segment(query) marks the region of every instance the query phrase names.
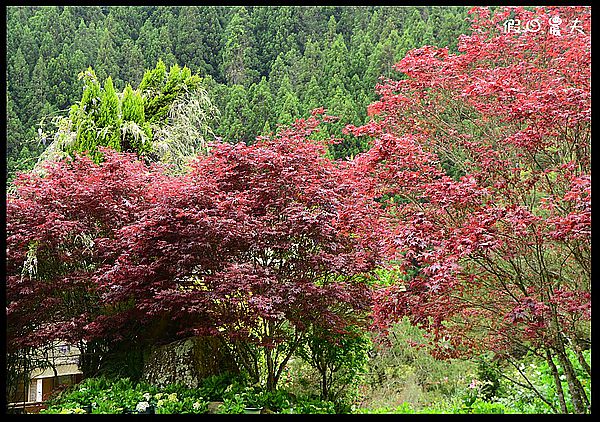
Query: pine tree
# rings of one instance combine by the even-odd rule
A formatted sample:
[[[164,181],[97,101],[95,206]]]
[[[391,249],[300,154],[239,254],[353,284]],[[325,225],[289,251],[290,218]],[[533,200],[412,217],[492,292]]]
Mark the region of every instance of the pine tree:
[[[18,115],[20,120],[25,124],[29,123],[30,116],[26,107],[28,104],[28,93],[30,78],[30,73],[26,59],[21,49],[19,47],[15,54],[8,56],[7,73],[7,80],[8,90],[11,94],[15,104],[15,110]]]
[[[343,140],[341,142],[331,145],[330,151],[334,159],[342,158],[342,159],[354,157],[358,153],[363,151],[360,144],[361,139],[356,137],[346,135],[342,135],[342,129],[347,123],[357,121],[356,105],[352,99],[352,95],[344,88],[343,84],[337,85],[333,94],[328,101],[327,106],[328,113],[333,115],[339,117],[338,121],[330,124],[328,128],[330,133]]]
[[[250,114],[251,118],[250,123],[250,131],[252,134],[253,138],[264,132],[265,124],[274,121],[274,108],[275,102],[268,83],[265,77],[262,77],[259,84],[253,84],[250,88],[249,92],[250,104]]]
[[[409,43],[415,43],[406,33],[401,38],[395,29],[392,29],[389,35],[385,38],[380,39],[368,60],[369,64],[365,73],[365,79],[371,86],[372,90],[380,76],[390,77],[398,73],[393,68],[394,64],[402,58],[408,49]]]
[[[417,48],[424,45],[424,36],[426,32],[426,25],[418,8],[415,8],[408,19],[404,28],[404,33],[414,40],[413,48]]]
[[[98,42],[98,35],[93,22],[87,25],[83,18],[80,18],[73,42],[73,51],[79,50],[85,54],[86,67],[92,64],[92,62],[97,58]]]
[[[351,37],[350,43],[348,48],[349,52],[348,63],[348,73],[353,76],[358,75],[362,80],[367,66],[367,60],[373,49],[373,45],[370,38],[366,32],[359,29],[359,30],[353,33]],[[361,84],[354,89],[358,89],[361,91],[366,91],[367,87]]]
[[[81,88],[77,79],[77,75],[88,67],[85,54],[79,49],[73,50],[75,44],[64,45],[61,53],[58,57],[50,59],[48,63],[48,80],[49,90],[48,101],[52,104],[59,110],[65,110],[77,101],[81,96]]]
[[[288,69],[288,74],[290,78],[290,81],[296,92],[297,92],[300,86],[300,81],[303,72],[301,60],[302,56],[299,51],[294,40],[295,36],[290,34],[289,38],[293,41],[288,41],[291,46],[285,53],[284,60],[287,65]]]
[[[225,28],[223,39],[222,59],[220,69],[222,75],[229,85],[241,84],[245,86],[248,86],[255,81],[258,74],[256,70],[257,62],[252,28],[250,28],[249,17],[246,7],[242,6],[237,8],[235,13]]]
[[[131,7],[129,6],[112,6],[109,13],[114,21],[120,23],[120,35],[123,40],[128,39],[134,41],[138,39],[140,34],[140,30],[143,24],[146,20],[152,7],[146,6]]]
[[[75,22],[78,22],[75,18],[71,7],[64,7],[59,17],[58,22],[59,31],[58,32],[62,38],[60,39],[59,44],[66,45],[70,45],[73,41],[75,36],[76,30]]]
[[[315,74],[319,75],[323,74],[323,68],[324,64],[323,59],[323,55],[319,41],[313,41],[312,38],[308,38],[306,42],[304,51],[301,59],[300,60],[300,72],[298,84],[301,86],[306,86]]]
[[[269,73],[269,81],[272,92],[278,92],[283,80],[286,75],[289,79],[289,67],[285,59],[284,53],[280,53],[275,60],[272,65]]]
[[[201,23],[203,40],[203,44],[206,46],[204,59],[204,63],[206,63],[207,67],[202,75],[206,74],[215,75],[218,73],[220,49],[221,43],[221,35],[223,32],[223,28],[219,19],[218,8],[211,6],[201,8]],[[201,68],[197,71],[200,72]]]
[[[252,117],[246,89],[240,84],[236,84],[229,88],[227,104],[223,113],[222,112],[219,134],[227,142],[234,143],[243,142],[247,144],[251,143],[254,139],[253,133],[251,133],[251,121]]]
[[[202,7],[198,6],[188,6],[180,9],[179,14],[176,19],[178,31],[175,32],[174,53],[178,63],[199,71],[205,73],[209,70],[209,66],[203,59],[209,55],[206,48],[210,48],[204,42],[204,33],[216,30],[206,26],[201,12]]]
[[[32,77],[29,95],[29,103],[27,106],[30,117],[30,124],[32,123],[37,124],[43,116],[43,111],[49,109],[48,100],[49,89],[48,80],[48,73],[44,58],[40,56],[37,61],[32,73]]]
[[[313,74],[311,78],[309,83],[306,85],[306,89],[300,92],[303,94],[302,101],[303,106],[302,109],[305,115],[312,110],[324,106],[324,96],[317,76]]]
[[[6,142],[6,153],[8,157],[15,155],[19,151],[21,142],[23,141],[24,135],[22,132],[23,126],[15,110],[15,105],[10,93],[6,92],[6,133],[7,137]]]
[[[348,55],[348,50],[346,46],[342,34],[336,35],[329,48],[326,50],[324,60],[324,74],[327,85],[325,86],[328,92],[335,92],[336,88],[341,84],[345,84],[348,76],[348,65],[347,61]]]
[[[330,15],[327,25],[327,30],[323,40],[324,44],[324,49],[325,51],[331,46],[337,35],[337,23],[336,19],[334,15]]]
[[[277,116],[276,121],[278,125],[288,125],[300,117],[300,103],[291,85],[289,77],[285,75],[282,81],[276,97],[275,112]]]
[[[372,45],[376,45],[379,40],[381,33],[382,19],[381,14],[379,10],[375,9],[371,15],[367,28],[366,33],[369,38]]]
[[[153,25],[150,19],[147,19],[140,29],[140,33],[136,43],[140,51],[144,52],[144,68],[146,69],[154,66],[161,56],[161,53],[156,45],[156,41],[158,37],[158,30]]]
[[[299,43],[294,35],[298,20],[296,7],[284,6],[276,7],[260,6],[253,8],[251,16],[251,23],[255,36],[257,49],[260,53],[260,58],[257,69],[261,75],[267,75],[274,61],[280,53],[286,54],[289,50],[296,49],[298,52]]]
[[[126,39],[123,43],[121,50],[120,66],[121,70],[121,79],[124,81],[129,81],[131,82],[140,81],[144,73],[144,55],[138,46],[130,39]]]
[[[99,41],[97,55],[95,61],[95,66],[98,77],[103,80],[112,75],[119,76],[119,69],[117,63],[118,58],[114,39],[114,35],[107,26],[101,28],[98,37]]]

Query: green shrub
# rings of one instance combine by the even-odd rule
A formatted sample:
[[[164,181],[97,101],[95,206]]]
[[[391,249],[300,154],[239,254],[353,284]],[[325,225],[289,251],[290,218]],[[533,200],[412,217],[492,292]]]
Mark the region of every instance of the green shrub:
[[[330,401],[324,401],[319,399],[311,398],[300,398],[287,409],[285,409],[280,413],[295,414],[336,414],[335,406],[334,402]]]
[[[225,374],[214,375],[204,378],[201,382],[199,389],[203,397],[205,397],[210,400],[222,400],[226,390],[229,386],[233,384],[235,380],[235,376],[228,373],[223,373]]]
[[[277,390],[273,392],[266,391],[262,391],[254,396],[257,398],[253,404],[257,407],[263,407],[268,409],[274,412],[280,412],[291,407],[295,400],[295,397],[288,392],[284,390]]]
[[[489,402],[478,399],[472,405],[471,409],[471,413],[476,414],[502,414],[507,413],[504,404],[496,402]]]
[[[94,414],[144,413],[151,405],[157,414],[192,413],[207,413],[208,407],[208,401],[203,398],[198,390],[188,389],[181,385],[169,385],[162,390],[142,382],[134,383],[128,378],[113,380],[102,377],[87,379],[56,397],[49,400],[47,409],[41,411],[41,413],[53,414],[70,413],[87,413],[86,408]]]
[[[217,413],[222,414],[244,414],[244,408],[248,407],[242,394],[236,393],[224,398],[223,403],[218,409]]]

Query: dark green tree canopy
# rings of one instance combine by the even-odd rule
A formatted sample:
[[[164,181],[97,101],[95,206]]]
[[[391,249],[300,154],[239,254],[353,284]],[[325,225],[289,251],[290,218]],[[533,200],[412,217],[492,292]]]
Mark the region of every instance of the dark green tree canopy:
[[[47,145],[38,134],[38,128],[45,134],[51,131],[47,126],[53,118],[65,113],[82,99],[82,85],[76,76],[91,67],[98,77],[99,92],[104,92],[104,83],[110,76],[115,93],[122,96],[128,83],[144,97],[144,121],[136,135],[132,124],[127,135],[118,136],[105,125],[101,143],[119,145],[125,150],[142,148],[141,137],[154,138],[153,125],[167,126],[170,104],[189,87],[195,87],[201,79],[208,96],[222,115],[222,119],[212,122],[213,129],[230,142],[251,142],[267,128],[275,129],[282,118],[287,122],[307,114],[312,109],[341,102],[334,99],[339,89],[350,94],[343,113],[360,123],[366,118],[365,107],[376,98],[374,88],[380,75],[392,76],[391,65],[409,50],[425,42],[456,50],[457,35],[468,32],[467,7],[319,6],[54,6],[48,7],[14,6],[7,8],[7,91],[11,98],[13,108],[7,145],[9,182],[17,169],[29,169]],[[351,156],[365,147],[360,145],[344,147],[337,145],[334,157]],[[240,90],[235,85],[244,86],[248,103],[240,108]],[[268,94],[262,81],[264,76],[274,102],[269,106]],[[285,75],[290,85],[281,90]],[[84,145],[89,141],[80,136],[78,142]],[[259,95],[252,85],[261,86]]]

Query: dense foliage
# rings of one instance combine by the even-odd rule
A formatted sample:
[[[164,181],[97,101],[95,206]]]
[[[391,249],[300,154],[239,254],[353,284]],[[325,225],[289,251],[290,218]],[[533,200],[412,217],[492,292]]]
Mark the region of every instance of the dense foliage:
[[[591,11],[585,7],[475,7],[469,11],[470,31],[455,22],[464,22],[466,8],[298,7],[15,7],[9,9],[7,82],[8,168],[6,271],[7,350],[10,379],[27,372],[27,356],[57,340],[79,345],[86,382],[55,398],[48,412],[79,413],[92,398],[104,397],[100,413],[120,413],[125,408],[153,406],[162,413],[207,413],[213,399],[221,404],[215,413],[242,413],[248,405],[284,413],[589,413],[591,408]],[[199,389],[171,386],[164,391],[138,382],[147,350],[191,336],[209,337],[223,347],[239,374],[223,374],[205,379]],[[79,72],[80,95],[50,78],[67,63]],[[36,139],[49,145],[42,154],[31,138],[37,119],[54,116],[51,127],[42,121]],[[106,379],[115,361],[135,375],[132,379]],[[25,52],[39,58],[29,74]],[[55,61],[56,40],[64,49]],[[67,24],[80,17],[79,29]]]
[[[118,151],[135,153],[139,158],[148,161],[158,161],[168,164],[175,170],[181,170],[190,157],[207,151],[209,142],[215,138],[211,128],[218,113],[201,84],[201,78],[196,74],[192,74],[189,68],[173,65],[167,70],[165,63],[159,60],[154,69],[147,70],[136,90],[128,83],[122,92],[116,92],[110,75],[102,84],[91,67],[80,73],[79,78],[83,80],[83,93],[81,99],[71,107],[68,116],[55,117],[52,121],[52,133],[41,132],[49,145],[40,156],[34,169],[38,170],[48,161],[56,161],[76,153],[88,154],[96,163],[103,159],[98,149],[103,146]]]
[[[527,387],[516,385],[511,381],[503,378],[493,398],[485,395],[490,381],[480,372],[473,372],[473,367],[466,362],[441,362],[398,342],[394,348],[386,348],[382,353],[392,355],[384,359],[374,358],[375,366],[380,365],[393,384],[388,385],[368,377],[361,378],[361,382],[369,382],[371,388],[382,388],[386,396],[381,402],[365,402],[366,397],[360,394],[343,400],[323,400],[313,393],[297,387],[296,382],[303,380],[300,373],[289,375],[290,379],[282,388],[272,392],[249,385],[245,378],[226,373],[205,378],[197,388],[191,389],[177,383],[161,388],[142,382],[134,382],[126,378],[117,380],[104,377],[88,378],[78,385],[59,392],[50,399],[43,413],[90,413],[97,414],[148,413],[166,414],[207,413],[232,414],[247,413],[249,409],[261,409],[261,413],[298,414],[328,414],[338,413],[375,414],[519,414],[527,413],[546,414],[551,412],[550,407]],[[519,371],[526,372],[534,386],[550,395],[554,389],[552,371],[543,360],[525,359],[518,369],[502,368],[508,377],[517,377]],[[421,392],[414,391],[411,382],[402,381],[403,376],[411,377],[415,371],[423,371],[417,382],[436,382],[424,386]],[[402,324],[397,332],[399,336],[416,337],[422,335]],[[398,376],[389,377],[392,371],[403,372]],[[554,394],[553,401],[558,406],[558,397]],[[569,412],[573,410],[571,401],[568,401]],[[586,352],[586,361],[590,362],[590,354]],[[576,356],[571,356],[573,363],[577,361]],[[587,382],[586,387],[589,395],[590,386]],[[565,377],[561,369],[560,376]]]
[[[9,128],[6,149],[9,180],[16,171],[31,169],[51,136],[52,128],[49,124],[53,117],[66,115],[73,104],[80,100],[82,87],[76,76],[92,67],[100,84],[110,76],[115,90],[120,93],[129,84],[136,88],[147,70],[153,69],[161,58],[167,69],[174,65],[185,66],[204,80],[203,85],[221,113],[221,119],[212,126],[216,134],[230,142],[253,141],[256,136],[274,131],[280,123],[288,124],[300,117],[307,117],[310,110],[322,106],[347,123],[362,124],[366,118],[366,106],[376,98],[373,89],[380,75],[394,74],[392,65],[410,49],[430,44],[455,48],[457,37],[468,29],[466,7],[322,6],[136,6],[13,6],[7,8],[7,104],[6,115]],[[345,142],[332,147],[336,157],[353,156],[366,147],[348,136]],[[341,135],[342,123],[331,130]]]
[[[269,390],[274,389],[286,363],[314,325],[324,334],[344,332],[349,324],[364,326],[371,302],[366,277],[378,263],[378,241],[373,232],[378,216],[367,197],[357,195],[347,176],[349,169],[328,160],[323,143],[308,139],[320,121],[314,116],[291,127],[276,137],[249,146],[224,144],[215,145],[207,156],[199,156],[185,175],[174,175],[137,160],[135,154],[122,154],[103,148],[104,161],[97,165],[87,155],[48,165],[47,175],[23,174],[16,181],[17,192],[9,196],[7,207],[7,262],[8,338],[13,349],[44,343],[59,338],[73,342],[128,339],[138,345],[172,341],[182,336],[208,334],[222,337],[257,383],[262,379],[256,365],[259,353],[264,353],[267,361],[266,385]]]
[[[473,9],[475,34],[459,38],[459,54],[450,54],[446,48],[425,47],[411,51],[396,67],[407,76],[401,80],[387,79],[377,87],[382,99],[368,107],[374,119],[365,126],[348,128],[355,134],[374,136],[373,148],[357,159],[357,167],[374,176],[372,190],[389,198],[386,203],[396,222],[387,249],[405,274],[405,280],[381,291],[375,301],[375,318],[384,326],[394,317],[410,316],[413,322],[430,331],[439,357],[469,355],[476,351],[491,350],[507,358],[530,352],[548,360],[551,369],[557,360],[565,369],[569,391],[578,413],[590,407],[589,399],[567,356],[569,349],[578,355],[583,367],[588,369],[581,351],[590,347],[591,289],[591,239],[590,66],[591,62],[589,9],[572,7],[529,11],[517,7],[491,15],[487,8]],[[502,24],[512,16],[524,22],[536,19],[545,23],[553,16],[580,23],[582,32],[574,31],[560,37],[544,32],[504,32]],[[557,371],[554,371],[561,412],[567,412]]]

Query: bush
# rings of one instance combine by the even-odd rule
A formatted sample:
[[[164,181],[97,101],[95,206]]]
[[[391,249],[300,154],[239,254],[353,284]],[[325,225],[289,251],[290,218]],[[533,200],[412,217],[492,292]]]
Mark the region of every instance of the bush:
[[[508,413],[506,408],[504,404],[496,402],[489,402],[478,399],[472,405],[470,413],[477,414],[501,414]]]
[[[201,382],[199,389],[203,397],[207,398],[209,400],[219,400],[219,401],[223,400],[224,395],[227,388],[234,383],[236,379],[236,375],[225,373],[224,374],[214,375],[204,378]]]
[[[280,413],[295,414],[336,414],[335,404],[331,401],[324,401],[319,399],[311,398],[302,398],[293,403],[290,408],[284,410]]]
[[[360,387],[362,396],[357,401],[358,406],[362,407],[394,409],[400,403],[409,402],[416,410],[425,407],[432,403],[439,403],[461,395],[464,386],[477,376],[477,366],[475,361],[452,359],[443,361],[437,360],[429,354],[427,348],[416,347],[414,343],[426,345],[428,341],[423,330],[411,325],[406,318],[391,327],[388,335],[380,341],[374,341],[375,346],[368,364],[368,371]]]
[[[77,385],[48,401],[48,408],[39,412],[49,414],[80,413],[107,414],[144,413],[153,407],[157,414],[207,413],[208,401],[203,398],[198,390],[188,389],[180,385],[171,385],[161,389],[142,382],[134,383],[128,378],[113,380],[102,377],[97,378],[89,378]]]

